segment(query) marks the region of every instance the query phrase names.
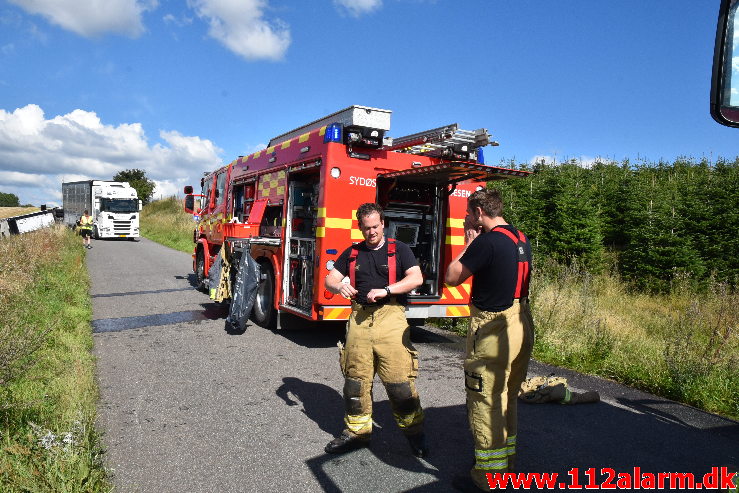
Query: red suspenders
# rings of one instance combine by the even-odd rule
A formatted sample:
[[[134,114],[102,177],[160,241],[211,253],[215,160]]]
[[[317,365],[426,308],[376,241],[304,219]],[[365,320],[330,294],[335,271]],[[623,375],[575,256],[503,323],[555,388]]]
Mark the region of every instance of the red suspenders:
[[[397,268],[395,259],[396,247],[396,240],[387,237],[388,247],[388,285],[395,283],[397,278],[396,269]],[[356,260],[359,252],[358,245],[360,244],[353,244],[351,252],[348,261],[348,266],[350,282],[351,286],[356,287],[355,280],[355,272]]]
[[[518,299],[528,297],[530,275],[529,277],[530,266],[529,261],[526,256],[524,246],[526,239],[525,235],[521,232],[517,230],[517,236],[509,230],[501,226],[497,226],[491,231],[496,231],[502,233],[510,239],[516,244],[518,259],[518,269],[516,289],[515,288],[514,299]]]

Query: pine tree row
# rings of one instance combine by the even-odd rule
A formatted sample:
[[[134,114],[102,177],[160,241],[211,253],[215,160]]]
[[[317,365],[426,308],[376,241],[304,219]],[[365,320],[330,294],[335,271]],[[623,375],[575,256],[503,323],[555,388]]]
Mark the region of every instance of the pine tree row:
[[[549,257],[560,263],[578,262],[594,274],[611,267],[637,288],[651,292],[668,292],[676,280],[695,282],[698,286],[710,280],[723,281],[735,286],[739,278],[739,156],[732,161],[720,160],[712,166],[705,160],[678,159],[670,164],[597,163],[587,169],[574,160],[561,164],[505,165],[535,171],[528,179],[492,183],[503,192],[506,219],[529,234],[537,261]]]

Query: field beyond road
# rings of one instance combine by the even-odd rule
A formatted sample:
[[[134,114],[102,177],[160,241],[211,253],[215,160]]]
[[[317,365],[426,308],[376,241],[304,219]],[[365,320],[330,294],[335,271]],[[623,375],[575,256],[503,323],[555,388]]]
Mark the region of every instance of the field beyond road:
[[[41,209],[34,207],[0,207],[0,219],[12,217],[37,211]]]

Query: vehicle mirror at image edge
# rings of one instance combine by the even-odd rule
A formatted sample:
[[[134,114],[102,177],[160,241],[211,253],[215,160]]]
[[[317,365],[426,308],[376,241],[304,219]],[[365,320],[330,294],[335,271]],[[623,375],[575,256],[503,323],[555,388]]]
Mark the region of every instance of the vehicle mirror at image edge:
[[[739,32],[736,13],[739,8],[739,0],[722,0],[718,18],[712,77],[711,94],[711,115],[715,120],[723,125],[734,127],[739,127],[739,54],[739,48],[736,43]]]

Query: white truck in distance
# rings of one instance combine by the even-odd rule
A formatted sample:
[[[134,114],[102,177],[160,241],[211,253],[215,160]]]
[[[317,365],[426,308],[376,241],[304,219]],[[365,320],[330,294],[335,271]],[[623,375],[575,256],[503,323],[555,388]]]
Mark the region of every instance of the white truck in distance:
[[[138,198],[136,190],[126,182],[95,180],[71,182],[62,184],[64,223],[73,227],[86,209],[93,218],[93,234],[94,239],[125,237],[123,238],[139,238],[139,213],[141,209],[141,202]]]

